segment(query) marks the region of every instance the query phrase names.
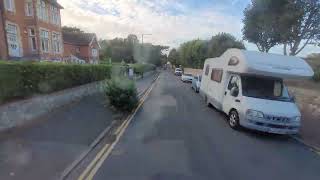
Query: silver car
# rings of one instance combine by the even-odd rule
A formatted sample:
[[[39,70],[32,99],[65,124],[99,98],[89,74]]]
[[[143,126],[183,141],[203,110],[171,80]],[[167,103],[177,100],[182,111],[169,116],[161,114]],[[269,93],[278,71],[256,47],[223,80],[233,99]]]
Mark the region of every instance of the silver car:
[[[201,75],[197,75],[193,77],[192,83],[192,87],[195,91],[195,92],[199,93],[200,87],[202,76]]]

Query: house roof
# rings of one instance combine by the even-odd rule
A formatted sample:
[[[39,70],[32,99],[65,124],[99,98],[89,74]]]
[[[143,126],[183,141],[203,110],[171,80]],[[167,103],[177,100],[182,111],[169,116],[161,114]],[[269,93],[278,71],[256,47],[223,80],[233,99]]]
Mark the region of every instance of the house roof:
[[[63,37],[64,43],[74,44],[75,45],[87,45],[91,44],[91,43],[96,37],[97,36],[93,33],[77,33],[67,32],[63,32]]]
[[[58,0],[46,0],[47,2],[61,9],[63,9],[63,6],[60,5],[57,1]]]

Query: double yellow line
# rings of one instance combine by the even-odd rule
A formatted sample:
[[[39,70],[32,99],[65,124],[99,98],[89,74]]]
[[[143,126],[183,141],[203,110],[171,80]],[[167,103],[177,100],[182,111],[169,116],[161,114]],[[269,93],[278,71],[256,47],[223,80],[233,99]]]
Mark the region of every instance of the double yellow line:
[[[104,146],[98,153],[95,157],[82,173],[79,177],[78,180],[92,180],[95,175],[104,162],[120,139],[130,123],[137,112],[143,104],[150,93],[159,77],[158,76],[154,82],[141,99],[137,107],[132,114],[127,117],[127,118],[115,132],[116,138],[116,139],[113,143],[104,145]]]

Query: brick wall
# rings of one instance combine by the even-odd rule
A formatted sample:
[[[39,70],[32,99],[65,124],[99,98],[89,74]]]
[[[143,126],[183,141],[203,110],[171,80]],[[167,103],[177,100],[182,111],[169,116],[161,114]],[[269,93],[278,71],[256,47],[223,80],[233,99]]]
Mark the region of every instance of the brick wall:
[[[62,45],[62,54],[54,54],[52,47],[52,42],[51,40],[52,36],[51,32],[60,33],[61,37],[61,44],[63,42],[61,30],[61,25],[54,25],[50,23],[51,12],[48,6],[47,7],[48,14],[49,18],[49,22],[44,22],[38,19],[37,14],[37,0],[33,0],[33,16],[30,17],[25,15],[25,0],[14,0],[15,4],[15,11],[13,12],[8,11],[4,10],[4,15],[5,23],[11,23],[17,25],[19,34],[21,54],[25,59],[30,59],[30,58],[50,60],[51,59],[61,59],[63,56],[63,44]],[[40,33],[40,28],[44,28],[50,32],[49,36],[50,40],[49,44],[51,48],[48,53],[41,52]],[[36,42],[37,50],[32,52],[29,41],[28,28],[31,27],[35,29],[36,37]],[[1,28],[0,30],[0,39],[1,37]]]
[[[8,54],[7,49],[7,45],[6,41],[5,32],[3,18],[1,8],[2,10],[2,5],[0,1],[0,59],[7,59]]]

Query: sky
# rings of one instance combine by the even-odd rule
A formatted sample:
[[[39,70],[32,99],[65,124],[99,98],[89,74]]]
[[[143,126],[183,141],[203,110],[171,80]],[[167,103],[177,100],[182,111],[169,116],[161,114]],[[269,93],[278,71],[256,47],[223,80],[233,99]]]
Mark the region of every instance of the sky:
[[[97,34],[98,38],[105,39],[112,39],[116,37],[126,37],[130,34],[136,34],[140,40],[142,34],[153,34],[144,37],[144,42],[149,42],[155,44],[166,45],[175,48],[184,42],[195,39],[208,39],[220,32],[227,32],[242,40],[242,34],[241,30],[243,26],[242,20],[243,18],[243,11],[250,2],[250,0],[57,0],[65,8],[61,11],[62,21],[62,25],[76,26],[88,32],[93,32]],[[298,55],[305,56],[308,54],[320,51],[320,48],[313,46],[308,46]],[[248,50],[257,50],[256,45],[246,42],[245,43]],[[270,50],[274,53],[282,53],[282,47],[276,47]]]

